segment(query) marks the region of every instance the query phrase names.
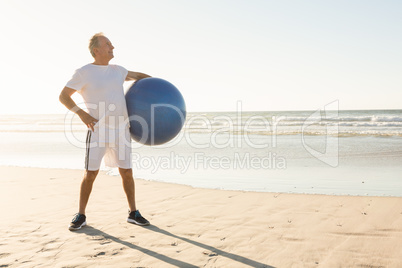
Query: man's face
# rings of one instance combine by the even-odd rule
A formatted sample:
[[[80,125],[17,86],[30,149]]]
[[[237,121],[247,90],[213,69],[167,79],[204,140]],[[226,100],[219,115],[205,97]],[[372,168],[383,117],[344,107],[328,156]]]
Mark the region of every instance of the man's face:
[[[99,47],[95,48],[96,50],[96,55],[101,58],[106,60],[110,60],[114,57],[113,52],[114,47],[113,46],[110,41],[107,37],[101,36],[98,41],[99,41]]]

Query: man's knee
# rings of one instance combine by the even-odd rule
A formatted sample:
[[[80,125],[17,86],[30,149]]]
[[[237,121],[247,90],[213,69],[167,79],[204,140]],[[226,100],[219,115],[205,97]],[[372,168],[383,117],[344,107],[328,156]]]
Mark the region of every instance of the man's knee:
[[[124,179],[128,179],[132,178],[132,169],[127,169],[119,168],[119,172],[122,178]]]
[[[98,174],[99,170],[93,171],[87,170],[85,171],[84,180],[93,182],[96,178],[97,174]]]

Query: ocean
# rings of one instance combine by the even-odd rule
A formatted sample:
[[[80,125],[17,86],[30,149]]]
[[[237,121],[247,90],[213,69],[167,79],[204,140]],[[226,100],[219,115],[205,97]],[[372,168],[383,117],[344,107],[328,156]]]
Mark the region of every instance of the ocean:
[[[184,127],[177,137],[168,143],[150,147],[132,141],[133,153],[133,170],[136,178],[190,185],[194,187],[249,191],[290,193],[385,196],[402,196],[402,110],[360,110],[352,111],[323,109],[314,111],[204,112],[188,113]],[[74,169],[84,169],[86,128],[78,118],[71,113],[60,115],[0,115],[0,165],[11,166]],[[103,167],[114,179],[117,170]]]

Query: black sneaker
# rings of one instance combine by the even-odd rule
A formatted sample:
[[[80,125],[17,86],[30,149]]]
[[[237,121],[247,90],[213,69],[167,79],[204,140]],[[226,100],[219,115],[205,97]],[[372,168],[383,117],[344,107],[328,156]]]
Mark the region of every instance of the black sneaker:
[[[81,229],[81,227],[82,227],[86,225],[86,216],[83,214],[76,213],[69,226],[69,230],[73,231]]]
[[[149,221],[145,219],[145,218],[141,216],[140,212],[137,210],[135,211],[129,212],[129,217],[127,218],[127,222],[139,225],[144,226],[150,225]]]

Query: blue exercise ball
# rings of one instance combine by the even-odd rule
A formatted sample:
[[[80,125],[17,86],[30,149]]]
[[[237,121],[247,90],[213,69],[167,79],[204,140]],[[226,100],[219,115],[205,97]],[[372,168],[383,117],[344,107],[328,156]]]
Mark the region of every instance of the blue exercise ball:
[[[159,78],[150,77],[138,80],[128,90],[125,95],[128,114],[130,122],[130,133],[132,138],[138,142],[147,145],[158,145],[163,144],[173,139],[180,131],[184,123],[186,116],[186,109],[184,100],[180,92],[174,85],[167,81]]]

